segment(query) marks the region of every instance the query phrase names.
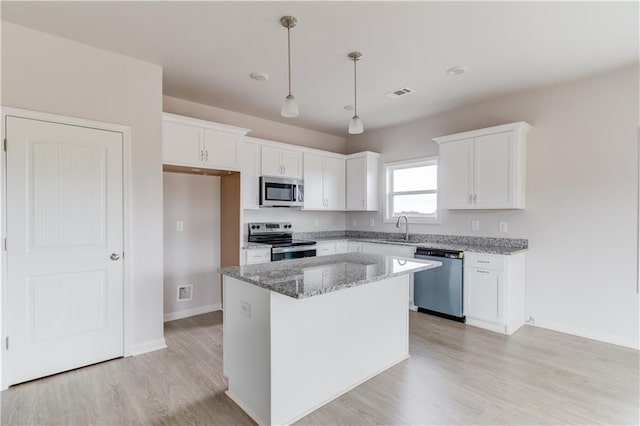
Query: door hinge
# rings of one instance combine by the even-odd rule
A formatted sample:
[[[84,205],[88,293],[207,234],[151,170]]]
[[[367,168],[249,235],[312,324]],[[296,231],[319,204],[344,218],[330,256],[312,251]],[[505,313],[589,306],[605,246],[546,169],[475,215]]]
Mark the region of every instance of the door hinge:
[[[5,339],[5,344],[6,350],[9,350],[9,339],[8,335]]]

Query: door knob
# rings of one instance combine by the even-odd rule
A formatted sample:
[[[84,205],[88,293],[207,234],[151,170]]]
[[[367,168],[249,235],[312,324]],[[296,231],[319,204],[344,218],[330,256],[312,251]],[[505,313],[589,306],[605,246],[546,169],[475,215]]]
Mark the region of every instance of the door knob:
[[[120,259],[120,255],[116,253],[112,253],[110,257],[111,260],[116,261]]]

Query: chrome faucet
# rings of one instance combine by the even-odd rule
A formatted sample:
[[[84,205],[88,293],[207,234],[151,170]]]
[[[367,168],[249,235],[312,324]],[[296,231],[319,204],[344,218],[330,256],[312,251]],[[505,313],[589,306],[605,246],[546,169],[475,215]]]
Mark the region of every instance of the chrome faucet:
[[[400,228],[400,222],[404,217],[405,223],[405,234],[404,239],[405,241],[409,241],[408,226],[408,218],[406,215],[402,215],[398,217],[398,219],[396,225],[397,228]]]

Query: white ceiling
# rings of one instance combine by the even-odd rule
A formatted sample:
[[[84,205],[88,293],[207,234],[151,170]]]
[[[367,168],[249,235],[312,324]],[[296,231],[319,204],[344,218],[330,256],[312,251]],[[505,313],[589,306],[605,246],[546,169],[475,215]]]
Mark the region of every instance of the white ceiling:
[[[367,129],[393,125],[515,91],[549,85],[605,71],[638,62],[638,3],[584,2],[170,2],[2,2],[2,19],[162,65],[164,69],[164,94],[334,134],[344,135],[352,112],[343,110],[344,106],[353,102],[352,65],[346,56],[349,51],[359,50],[365,55],[358,65],[359,111]],[[284,119],[278,113],[287,91],[286,72],[286,30],[280,26],[279,17],[290,13],[299,19],[292,33],[293,91],[299,103],[301,115],[294,119]],[[387,98],[383,93],[406,85],[417,92],[396,100]],[[469,66],[469,72],[459,77],[446,76],[445,70],[461,63]],[[252,71],[267,72],[271,78],[265,83],[248,78]]]

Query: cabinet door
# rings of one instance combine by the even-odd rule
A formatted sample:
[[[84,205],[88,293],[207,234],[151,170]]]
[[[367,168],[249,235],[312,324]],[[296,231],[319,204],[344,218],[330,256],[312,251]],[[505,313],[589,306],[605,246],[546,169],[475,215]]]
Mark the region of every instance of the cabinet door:
[[[208,129],[204,129],[204,163],[207,167],[216,168],[230,168],[235,169],[238,165],[238,157],[237,153],[238,147],[238,136],[232,134]]]
[[[317,246],[316,252],[317,256],[324,256],[336,254],[336,248],[335,243],[331,242],[326,242],[328,243],[318,243]]]
[[[363,250],[362,243],[348,241],[347,246],[348,252],[362,252]]]
[[[259,184],[260,162],[260,145],[246,142],[241,142],[239,149],[239,155],[241,171],[242,197],[243,209],[259,209]]]
[[[464,308],[466,316],[483,321],[496,324],[501,324],[503,320],[502,306],[503,302],[503,282],[502,272],[493,270],[476,268],[469,268],[465,267],[465,278],[464,282],[465,304]]]
[[[282,176],[282,171],[280,159],[281,155],[281,150],[270,146],[262,146],[261,151],[261,167],[262,175],[271,176]]]
[[[360,211],[365,210],[365,202],[366,192],[365,175],[366,160],[363,156],[362,158],[354,158],[346,160],[346,209],[349,210]]]
[[[470,197],[472,193],[473,145],[473,139],[469,139],[446,143],[440,145],[439,167],[440,173],[440,192],[442,195],[444,208],[453,209],[465,209],[472,208]]]
[[[326,201],[326,207],[330,210],[345,210],[345,160],[331,157],[325,157],[324,178],[324,197]]]
[[[345,241],[339,241],[335,243],[335,252],[336,254],[340,254],[347,253],[348,251],[348,243]]]
[[[482,136],[475,138],[475,171],[474,208],[503,208],[510,207],[512,203],[512,196],[511,192],[515,185],[512,181],[512,163],[514,165],[511,140],[512,132]]]
[[[203,150],[202,146],[204,129],[202,128],[167,121],[163,121],[163,163],[168,164],[191,165],[202,166],[203,158]]]
[[[304,209],[325,209],[324,195],[323,191],[324,183],[324,158],[320,155],[304,153]]]
[[[281,153],[281,164],[283,167],[283,176],[287,177],[296,178],[302,178],[302,152],[287,149],[283,149]]]

